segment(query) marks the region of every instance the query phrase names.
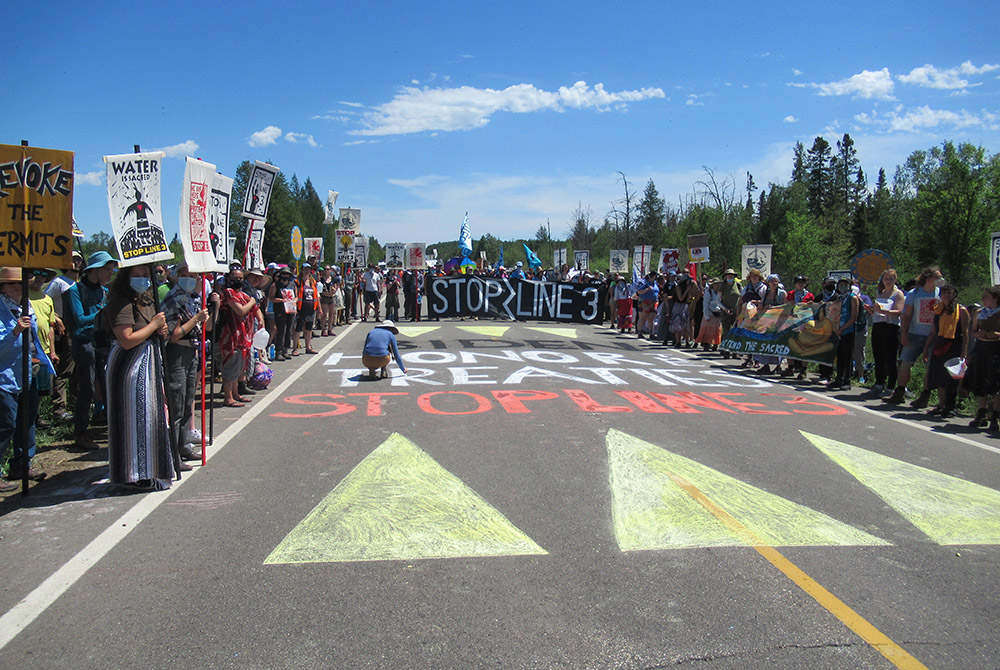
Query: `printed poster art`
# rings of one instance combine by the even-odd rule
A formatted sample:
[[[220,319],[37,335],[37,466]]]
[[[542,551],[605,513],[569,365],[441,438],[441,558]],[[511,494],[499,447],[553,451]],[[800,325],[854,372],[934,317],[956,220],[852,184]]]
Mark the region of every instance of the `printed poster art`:
[[[346,264],[353,266],[354,258],[354,239],[355,231],[346,229],[339,229],[336,233],[336,255],[335,259],[337,263]]]
[[[406,245],[403,243],[388,243],[385,247],[385,260],[387,268],[403,268],[404,264]]]
[[[750,270],[756,269],[762,273],[765,277],[771,274],[772,245],[746,245],[742,247],[742,277],[747,277]]]
[[[266,220],[270,199],[274,184],[280,169],[273,165],[256,160],[247,185],[241,216],[253,219]]]
[[[635,247],[633,257],[634,266],[638,269],[639,273],[644,276],[650,271],[650,263],[652,251],[652,247],[649,245],[640,245]]]
[[[678,274],[680,271],[679,261],[680,257],[680,251],[676,248],[660,248],[660,258],[658,266],[658,271],[662,274],[669,274],[671,273]]]
[[[841,304],[839,300],[825,303],[791,303],[758,311],[751,306],[723,338],[719,348],[741,355],[753,354],[783,357],[832,366],[838,339],[833,335],[835,324],[827,315],[833,315],[839,319]]]
[[[580,251],[574,251],[574,259],[576,270],[589,271],[589,266],[590,250],[582,250]]]
[[[353,233],[358,234],[360,227],[361,211],[360,209],[342,208],[340,210],[339,228],[344,230],[353,231]]]
[[[407,243],[405,249],[405,263],[407,269],[422,269],[426,266],[425,247],[425,243],[419,242],[417,243]]]
[[[0,266],[23,267],[47,267],[72,268],[74,152],[10,145],[0,145]]]
[[[336,204],[339,193],[336,191],[330,190],[328,193],[328,197],[325,209],[325,217],[323,223],[325,225],[333,225],[337,223],[336,210]]]
[[[264,268],[262,252],[262,247],[265,230],[265,221],[260,221],[252,220],[248,233],[248,237],[245,262],[244,265],[248,268]]]
[[[217,173],[213,177],[208,211],[209,227],[209,238],[217,265],[216,271],[227,271],[230,260],[233,256],[230,250],[231,246],[228,242],[229,238],[229,221],[231,206],[231,195],[233,183],[233,179]]]
[[[610,250],[609,267],[609,272],[612,273],[623,274],[623,275],[628,273],[628,250]]]
[[[322,262],[323,256],[323,237],[308,237],[303,239],[305,250],[305,255],[306,259],[315,258]]]
[[[182,190],[179,226],[181,241],[189,271],[196,273],[213,272],[218,266],[210,236],[209,215],[211,193],[217,166],[187,156],[186,161],[184,182]]]
[[[160,192],[163,152],[149,152],[106,156],[109,212],[120,259],[120,266],[125,267],[173,259],[173,254],[168,248],[163,226]]]

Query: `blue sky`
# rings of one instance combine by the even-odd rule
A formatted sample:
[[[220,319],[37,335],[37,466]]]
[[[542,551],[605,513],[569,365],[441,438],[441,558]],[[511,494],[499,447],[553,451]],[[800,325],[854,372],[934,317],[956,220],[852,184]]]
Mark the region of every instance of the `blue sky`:
[[[85,232],[110,231],[102,156],[142,148],[166,150],[163,197],[167,234],[176,232],[184,154],[201,157],[231,176],[241,160],[268,160],[301,180],[309,176],[318,192],[340,191],[338,205],[362,208],[362,231],[384,242],[454,240],[467,210],[475,239],[488,232],[502,238],[529,237],[548,220],[555,238],[565,236],[578,203],[591,209],[598,224],[622,192],[618,170],[641,192],[650,177],[670,204],[693,196],[708,166],[718,179],[733,178],[741,200],[748,170],[760,186],[789,179],[792,146],[821,134],[831,143],[850,132],[871,183],[881,166],[890,174],[912,152],[951,139],[1000,150],[1000,11],[988,2],[688,3],[660,2],[408,2],[83,3],[56,1],[5,5],[5,102],[0,120],[0,141],[76,151],[75,217]]]

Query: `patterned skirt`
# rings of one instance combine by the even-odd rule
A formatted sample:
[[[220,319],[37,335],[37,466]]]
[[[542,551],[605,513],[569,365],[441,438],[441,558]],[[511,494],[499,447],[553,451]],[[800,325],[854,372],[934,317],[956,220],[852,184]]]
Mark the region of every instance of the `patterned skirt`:
[[[170,487],[174,472],[170,447],[160,347],[149,340],[131,349],[125,349],[115,342],[109,354],[106,376],[110,482],[117,484],[148,483],[154,489],[166,489]]]

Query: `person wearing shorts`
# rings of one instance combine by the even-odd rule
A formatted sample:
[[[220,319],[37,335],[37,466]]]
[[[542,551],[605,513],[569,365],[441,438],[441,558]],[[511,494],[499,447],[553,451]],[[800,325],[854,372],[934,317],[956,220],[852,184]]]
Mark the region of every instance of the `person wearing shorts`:
[[[297,312],[296,325],[293,337],[293,347],[292,356],[297,356],[300,335],[304,336],[306,354],[318,354],[311,346],[315,316],[320,307],[320,288],[312,275],[312,267],[307,263],[302,266],[301,278],[297,282]]]
[[[906,387],[910,379],[912,366],[921,356],[934,324],[934,308],[939,296],[938,283],[944,281],[938,268],[925,268],[917,278],[917,285],[906,293],[901,321],[901,341],[900,364],[897,379],[897,385],[892,394],[885,402],[897,404],[904,402]],[[912,403],[914,407],[926,407],[929,397],[929,390],[925,388]]]

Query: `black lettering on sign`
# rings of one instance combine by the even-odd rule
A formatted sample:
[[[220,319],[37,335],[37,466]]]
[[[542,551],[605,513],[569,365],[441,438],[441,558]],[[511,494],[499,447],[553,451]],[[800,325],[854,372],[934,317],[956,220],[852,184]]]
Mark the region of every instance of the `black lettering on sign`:
[[[0,164],[0,198],[8,197],[14,188],[27,188],[41,195],[60,195],[67,196],[71,194],[73,175],[72,171],[63,169],[61,164],[54,165],[49,162],[39,163],[28,157],[18,161],[9,162]]]

